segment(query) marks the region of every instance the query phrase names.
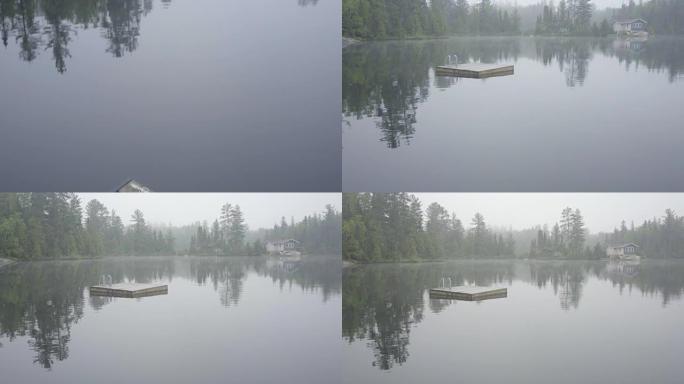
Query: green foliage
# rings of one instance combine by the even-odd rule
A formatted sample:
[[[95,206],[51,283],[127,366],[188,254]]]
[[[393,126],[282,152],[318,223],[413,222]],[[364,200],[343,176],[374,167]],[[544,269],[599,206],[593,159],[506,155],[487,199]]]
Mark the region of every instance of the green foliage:
[[[427,36],[441,36],[449,34],[480,34],[515,35],[520,34],[520,20],[517,10],[511,14],[508,10],[503,10],[493,5],[490,0],[484,0],[471,6],[466,0],[432,0],[428,2],[421,0],[342,0],[342,30],[343,36],[365,39],[401,38]]]
[[[592,26],[591,21],[593,10],[593,6],[589,0],[561,0],[556,8],[553,3],[548,4],[544,4],[542,14],[537,17],[535,28],[535,34],[540,35],[590,35],[603,36],[612,33],[612,28],[604,18],[600,28],[596,23]]]
[[[633,222],[629,229],[624,222],[610,234],[606,236],[607,242],[614,244],[635,243],[640,246],[640,255],[650,258],[684,258],[684,217],[677,215],[672,209],[667,209],[663,217],[644,221],[641,226],[635,227]]]
[[[569,207],[562,210],[560,222],[555,224],[550,232],[546,226],[537,230],[537,237],[530,242],[529,257],[534,258],[559,259],[597,259],[605,257],[605,252],[604,247],[597,243],[593,249],[585,246],[587,234],[583,217],[579,209],[574,210]]]
[[[191,227],[153,227],[147,223],[142,211],[136,209],[130,218],[129,225],[125,225],[115,211],[109,211],[98,199],[88,202],[83,213],[78,195],[71,193],[0,193],[0,256],[23,260],[131,255],[136,256],[159,255],[173,255],[177,253],[176,237],[190,230],[189,239],[183,246],[184,253],[192,255],[243,255],[256,256],[266,254],[265,241],[292,238],[299,240],[307,253],[338,255],[341,251],[341,214],[330,205],[326,206],[324,212],[304,217],[300,222],[288,224],[283,217],[282,225],[275,225],[273,229],[262,229],[250,233],[245,223],[243,212],[238,205],[224,204],[219,218],[210,226],[206,223],[199,223]]]
[[[487,228],[483,216],[479,214],[474,217],[472,226],[466,235],[461,221],[439,204],[432,202],[423,213],[420,201],[413,195],[405,193],[343,193],[343,259],[364,262],[428,260],[474,257],[484,257],[491,258],[513,256],[515,244],[510,234],[506,237]]]
[[[654,33],[668,35],[679,35],[684,34],[684,1],[678,0],[654,0],[642,2],[640,1],[637,5],[633,0],[626,4],[623,4],[621,8],[612,10],[613,18],[615,20],[637,18],[641,18],[647,21],[649,30]]]
[[[272,229],[264,230],[260,231],[259,236],[266,241],[271,241],[287,239],[291,238],[300,241],[303,251],[309,254],[330,255],[339,255],[342,247],[342,214],[330,205],[326,205],[324,212],[305,216],[301,221],[297,222],[291,219],[289,225],[283,216],[280,225],[276,224]]]
[[[227,203],[222,206],[221,211],[220,219],[213,222],[211,228],[208,227],[207,223],[199,224],[194,235],[192,236],[188,252],[192,255],[231,255],[261,254],[265,253],[265,247],[262,242],[256,241],[251,244],[245,244],[244,240],[247,230],[244,220],[243,214],[239,206]]]
[[[8,257],[21,260],[70,258],[87,256],[94,257],[109,255],[147,255],[174,254],[173,238],[149,227],[145,224],[142,212],[136,211],[134,218],[135,224],[126,231],[120,217],[112,210],[111,215],[106,207],[97,200],[92,200],[86,204],[84,220],[80,200],[75,193],[0,193],[0,257]]]

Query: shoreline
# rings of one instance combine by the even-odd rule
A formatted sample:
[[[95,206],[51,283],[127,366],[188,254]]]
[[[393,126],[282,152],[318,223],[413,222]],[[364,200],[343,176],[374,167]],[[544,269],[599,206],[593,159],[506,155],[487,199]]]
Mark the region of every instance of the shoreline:
[[[559,259],[537,258],[489,258],[479,259],[459,258],[457,259],[436,259],[414,260],[395,260],[397,261],[388,260],[367,262],[363,262],[352,260],[343,260],[343,267],[346,268],[365,265],[394,264],[419,264],[453,262],[467,261],[468,262],[482,262],[505,261],[545,262],[607,262],[611,260],[609,258],[593,259]],[[661,261],[684,260],[684,258],[668,258],[664,259],[645,259],[649,261]]]
[[[16,261],[12,259],[4,258],[0,258],[0,269],[11,265],[16,263]]]

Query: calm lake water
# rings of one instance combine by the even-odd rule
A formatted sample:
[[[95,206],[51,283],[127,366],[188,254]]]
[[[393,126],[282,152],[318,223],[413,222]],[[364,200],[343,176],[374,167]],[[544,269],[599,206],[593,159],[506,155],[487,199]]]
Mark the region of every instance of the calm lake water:
[[[4,383],[120,383],[124,382],[155,383],[312,383],[335,382],[341,376],[339,339],[341,295],[340,257],[311,257],[299,262],[280,262],[276,259],[258,258],[169,257],[165,258],[117,258],[100,260],[22,263],[0,270],[0,381]],[[161,282],[169,285],[168,294],[137,299],[90,297],[87,287],[98,283],[102,278],[115,282]]]
[[[684,374],[681,358],[684,353],[684,300],[684,261],[646,261],[636,265],[602,262],[459,261],[459,262],[362,266],[345,269],[343,273],[343,338],[344,382],[403,383],[429,382],[490,383],[680,383]],[[428,288],[463,284],[500,285],[508,288],[508,297],[478,302],[430,300]]]
[[[684,189],[684,178],[676,177],[684,160],[684,129],[684,38],[657,37],[644,42],[575,38],[460,38],[426,41],[398,41],[357,44],[343,49],[343,187],[347,191],[665,191]],[[477,79],[434,76],[434,66],[447,64],[450,56],[452,62],[510,63],[515,65],[515,75]]]
[[[0,176],[3,191],[112,191],[129,178],[134,178],[157,191],[339,191],[341,183],[341,154],[340,119],[341,81],[340,0],[203,0],[37,1],[2,0],[0,6]]]

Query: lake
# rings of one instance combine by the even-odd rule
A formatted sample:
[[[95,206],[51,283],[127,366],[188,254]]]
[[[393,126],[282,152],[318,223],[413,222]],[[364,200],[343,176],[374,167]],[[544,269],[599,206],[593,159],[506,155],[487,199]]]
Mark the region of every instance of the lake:
[[[199,192],[232,191],[340,191],[341,20],[339,0],[265,0],[261,1],[207,0],[36,1],[2,0],[0,6],[0,177],[3,191],[113,191],[131,177],[157,191]]]
[[[403,383],[428,382],[493,383],[497,382],[516,383],[680,383],[684,373],[680,358],[684,353],[684,330],[681,325],[684,314],[684,261],[661,261],[647,260],[640,263],[557,261],[461,261],[438,263],[369,265],[346,268],[343,273],[343,340],[344,382]],[[508,288],[508,297],[476,302],[429,299],[428,288],[468,285],[501,285]]]
[[[684,160],[684,129],[684,37],[655,37],[644,41],[580,38],[479,38],[474,37],[419,41],[395,41],[362,43],[349,46],[343,50],[343,190],[348,191],[424,191],[443,192],[466,191],[584,191],[671,191],[684,189],[684,178],[674,177]],[[514,75],[481,79],[435,76],[434,67],[449,63],[509,63],[515,66]]]
[[[311,383],[334,382],[341,376],[340,349],[341,263],[339,257],[309,256],[300,261],[280,261],[276,258],[258,257],[171,257],[109,258],[98,260],[19,263],[0,269],[0,381],[8,383],[65,383],[86,382],[109,383],[136,382],[191,383],[250,383],[283,382]],[[134,299],[89,296],[88,287],[104,281],[116,283],[131,281],[141,283],[160,282],[168,285],[168,294]]]

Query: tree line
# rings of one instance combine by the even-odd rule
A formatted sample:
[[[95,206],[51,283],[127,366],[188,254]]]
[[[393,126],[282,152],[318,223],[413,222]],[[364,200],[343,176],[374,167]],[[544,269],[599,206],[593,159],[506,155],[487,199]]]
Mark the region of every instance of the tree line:
[[[451,258],[480,257],[513,257],[515,244],[511,233],[503,234],[489,229],[482,214],[476,213],[467,227],[456,216],[437,203],[433,203],[423,210],[421,201],[412,194],[401,193],[343,193],[343,259],[362,262],[425,260],[437,260]]]
[[[352,261],[367,262],[433,260],[472,258],[478,259],[507,258],[557,259],[562,260],[588,260],[606,258],[606,246],[633,242],[640,246],[640,253],[647,258],[684,258],[684,217],[677,215],[669,208],[663,217],[645,221],[641,226],[628,229],[623,221],[622,227],[609,234],[589,234],[581,210],[568,207],[562,210],[559,221],[550,228],[546,225],[522,230],[504,230],[488,227],[483,215],[478,213],[466,224],[438,203],[433,203],[424,209],[420,200],[414,195],[406,193],[344,193],[342,233],[343,243],[343,259]]]
[[[529,254],[529,258],[581,259],[598,259],[606,256],[605,249],[600,243],[596,243],[593,248],[586,245],[587,233],[585,226],[583,217],[580,210],[568,207],[562,210],[560,222],[555,223],[551,230],[546,226],[537,230],[537,237],[531,241]]]
[[[215,220],[210,226],[205,222],[196,224],[194,232],[191,237],[188,253],[192,255],[225,255],[229,256],[240,255],[255,256],[267,254],[266,244],[271,241],[294,239],[300,242],[304,251],[310,254],[339,254],[341,250],[341,214],[330,205],[326,205],[324,214],[314,214],[306,216],[296,223],[292,217],[289,223],[284,217],[270,229],[260,229],[250,234],[244,222],[242,211],[238,205],[225,204],[221,209],[220,218]],[[251,242],[248,237],[252,238]]]
[[[268,241],[273,241],[285,239],[295,239],[300,241],[307,253],[324,254],[340,254],[342,247],[341,231],[342,223],[342,214],[331,205],[326,205],[324,212],[305,216],[302,220],[296,222],[291,218],[289,224],[283,216],[279,224],[274,224],[273,228],[260,230],[258,236]]]
[[[646,220],[640,225],[635,227],[633,222],[628,228],[625,221],[610,234],[603,234],[608,243],[614,244],[635,243],[640,246],[640,253],[650,258],[684,258],[684,217],[678,215],[671,209],[667,209],[661,218],[656,217],[650,220]]]
[[[600,23],[592,22],[593,7],[590,0],[561,0],[556,7],[553,2],[543,4],[543,10],[541,14],[537,16],[535,27],[535,35],[582,35],[605,36],[614,32],[611,24],[605,17]]]
[[[126,226],[123,220],[114,210],[110,211],[97,200],[91,200],[83,207],[80,198],[74,193],[1,193],[0,198],[0,256],[23,260],[42,259],[55,259],[69,257],[113,255],[153,255],[174,253],[174,238],[169,233],[165,234],[149,226],[140,210],[136,210],[129,220],[130,224]]]
[[[110,210],[95,198],[84,205],[76,193],[0,193],[0,257],[27,260],[111,256],[173,255],[177,254],[200,255],[262,255],[266,253],[265,242],[282,238],[294,238],[300,241],[306,252],[338,254],[341,250],[341,214],[328,205],[324,214],[309,215],[297,223],[249,232],[239,205],[225,204],[221,207],[220,217],[209,227],[206,222],[193,225],[188,245],[178,246],[176,239],[187,227],[166,227],[162,229],[147,223],[142,210],[135,210],[130,218],[123,218],[114,210]]]
[[[433,0],[429,2],[422,0],[342,0],[342,20],[343,36],[355,38],[370,39],[399,38],[427,36],[439,36],[451,34],[500,35],[511,35],[520,34],[520,18],[516,7],[510,12],[492,4],[491,0],[482,0],[476,4],[470,5],[467,0]]]
[[[648,29],[654,33],[668,35],[679,35],[684,34],[684,3],[680,0],[663,0],[639,1],[637,5],[634,0],[630,0],[627,4],[623,4],[621,8],[609,10],[614,20],[641,18],[648,22]]]

